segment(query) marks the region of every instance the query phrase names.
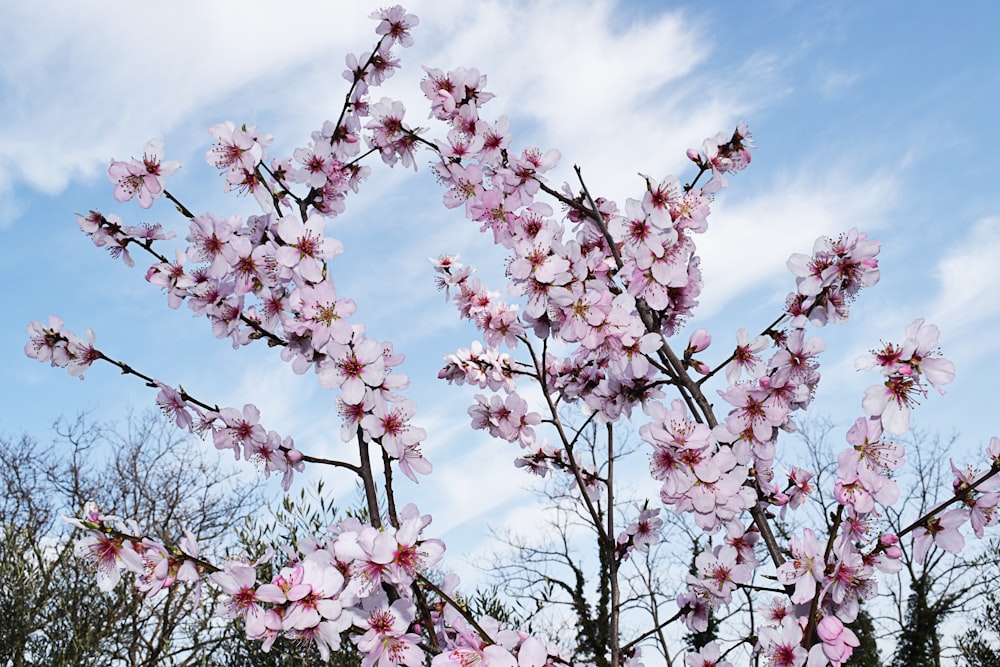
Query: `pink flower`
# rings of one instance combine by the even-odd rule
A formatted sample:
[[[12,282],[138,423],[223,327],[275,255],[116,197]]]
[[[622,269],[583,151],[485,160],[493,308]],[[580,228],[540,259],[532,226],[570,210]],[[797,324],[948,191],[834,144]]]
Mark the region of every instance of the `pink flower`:
[[[384,593],[380,591],[378,595],[366,598],[362,602],[362,612],[368,615],[356,618],[354,624],[365,630],[364,634],[354,640],[363,655],[362,667],[371,667],[377,663],[378,667],[388,667],[399,664],[418,667],[423,664],[424,652],[418,647],[421,637],[414,633],[408,633],[407,630],[414,617],[415,607],[411,601],[404,599],[395,600],[390,606]]]
[[[988,456],[993,462],[993,466],[1000,465],[1000,438],[993,436],[988,444],[987,450],[986,452]]]
[[[946,511],[943,515],[931,517],[913,531],[914,558],[917,563],[922,563],[932,544],[952,553],[959,553],[965,545],[964,538],[958,529],[966,520],[965,511],[960,509]]]
[[[816,240],[812,256],[796,253],[789,258],[787,266],[796,277],[797,292],[787,298],[788,312],[794,316],[792,326],[801,329],[807,318],[818,326],[824,326],[828,321],[837,322],[845,320],[849,313],[849,303],[862,288],[877,284],[880,275],[876,257],[880,249],[879,241],[868,240],[866,234],[854,228],[835,240],[824,236]]]
[[[178,391],[162,383],[156,383],[160,390],[156,398],[156,403],[167,416],[173,418],[178,428],[185,429],[191,431],[193,423],[192,418],[188,410],[193,408],[181,395]]]
[[[145,208],[151,207],[153,200],[162,194],[163,188],[160,178],[172,174],[180,167],[180,163],[176,161],[159,162],[163,147],[163,140],[151,139],[145,147],[142,161],[133,158],[130,162],[112,161],[108,174],[109,179],[116,184],[114,196],[117,201],[124,202],[137,195],[140,207]]]
[[[877,591],[877,586],[873,578],[874,571],[865,561],[861,554],[849,546],[847,551],[843,553],[840,560],[829,577],[829,582],[826,589],[833,603],[833,609],[839,617],[852,620],[856,618],[859,608],[860,600],[872,597]]]
[[[688,345],[685,351],[685,356],[689,356],[692,354],[703,351],[708,348],[711,343],[711,337],[707,330],[703,328],[699,328],[691,334]]]
[[[788,605],[789,599],[783,596],[774,596],[769,603],[758,606],[757,611],[762,617],[762,621],[765,625],[772,626],[776,626],[780,625],[783,619],[791,614],[791,610]]]
[[[287,599],[290,603],[282,620],[284,630],[303,630],[317,626],[323,619],[335,621],[344,629],[350,624],[350,620],[343,612],[343,608],[338,596],[344,587],[345,581],[340,571],[329,562],[330,554],[323,552],[312,552],[294,567],[296,580],[285,592]]]
[[[845,437],[854,448],[843,450],[838,456],[837,476],[846,479],[855,473],[861,465],[879,474],[888,476],[889,471],[900,468],[905,463],[905,449],[900,444],[882,439],[882,422],[875,418],[868,419],[858,418]]]
[[[952,460],[951,465],[955,478],[953,485],[953,490],[956,495],[964,494],[963,503],[967,511],[973,531],[977,538],[983,539],[985,527],[995,525],[1000,517],[997,511],[997,507],[1000,502],[1000,495],[997,491],[1000,486],[1000,480],[995,477],[981,484],[973,492],[968,489],[982,477],[982,473],[971,468],[963,469],[958,468]]]
[[[935,348],[939,335],[937,327],[933,325],[925,325],[921,317],[906,328],[906,339],[902,345],[897,347],[890,343],[881,350],[872,352],[871,356],[859,358],[855,363],[857,369],[868,370],[877,364],[887,379],[882,386],[873,386],[866,391],[863,407],[867,414],[880,418],[886,431],[897,435],[905,432],[909,425],[909,409],[916,401],[915,396],[928,394],[921,380],[922,376],[940,393],[944,393],[940,386],[949,383],[956,377],[954,363],[940,357]]]
[[[286,329],[299,335],[310,336],[313,349],[334,355],[344,352],[353,335],[353,329],[348,319],[356,310],[356,305],[352,300],[344,298],[338,299],[334,285],[330,279],[294,290],[289,298],[288,308],[296,314],[295,319],[288,318],[285,323]]]
[[[899,539],[895,534],[887,533],[880,536],[878,546],[880,550],[871,556],[866,556],[866,562],[870,564],[882,572],[893,574],[900,571],[902,568],[901,560],[903,553],[898,545]]]
[[[679,595],[677,599],[677,604],[684,616],[685,623],[689,630],[696,632],[704,632],[708,626],[708,620],[711,608],[707,600],[708,596],[702,595],[695,592],[684,592]]]
[[[823,556],[823,547],[819,542],[811,529],[805,527],[801,540],[797,535],[791,538],[790,546],[792,558],[788,560],[778,568],[777,573],[778,580],[785,585],[795,585],[795,590],[791,598],[792,603],[800,604],[809,601],[814,597],[817,583],[822,582],[824,578],[825,562]]]
[[[486,397],[477,393],[475,397],[477,403],[469,408],[468,412],[472,418],[472,427],[476,429],[487,429],[491,435],[512,442],[519,441],[524,445],[531,446],[534,442],[534,431],[532,426],[541,423],[541,416],[534,412],[528,412],[528,403],[516,393],[511,393],[503,400],[495,394],[487,401]]]
[[[757,336],[752,341],[748,341],[748,331],[742,328],[737,331],[737,346],[733,354],[733,358],[726,367],[726,377],[730,385],[735,384],[739,379],[742,371],[746,371],[753,379],[761,378],[767,367],[757,353],[765,349],[768,345],[768,339],[764,336]]]
[[[96,361],[104,357],[101,352],[94,347],[95,337],[93,330],[86,327],[87,343],[72,334],[68,335],[69,342],[67,348],[70,360],[66,367],[69,374],[82,379],[85,371]]]
[[[151,596],[171,586],[177,581],[196,582],[194,600],[200,599],[201,586],[199,569],[193,559],[198,559],[198,547],[194,536],[186,530],[175,550],[169,550],[161,543],[149,538],[144,538],[141,543],[141,554],[144,570],[136,581],[136,587]]]
[[[380,149],[383,160],[390,164],[394,162],[394,152],[393,143],[401,137],[405,129],[403,121],[405,113],[404,105],[400,102],[384,96],[380,101],[371,106],[371,121],[365,127],[374,131],[370,142],[373,146]]]
[[[251,404],[245,404],[242,413],[233,408],[225,408],[218,414],[225,425],[214,430],[213,437],[216,448],[221,449],[232,448],[238,459],[242,451],[254,447],[253,443],[264,443],[267,439],[267,432],[259,423],[260,413],[258,408]]]
[[[695,585],[722,601],[728,603],[734,590],[738,584],[747,583],[752,575],[754,566],[747,563],[738,563],[738,551],[730,545],[722,545],[711,551],[702,551],[696,558],[695,564],[698,571],[698,578],[688,575],[688,583]]]
[[[783,424],[789,413],[789,408],[764,389],[746,384],[732,385],[726,392],[719,391],[719,395],[734,407],[726,418],[726,428],[734,435],[741,434],[749,429],[756,441],[765,442],[772,440],[774,429]]]
[[[805,662],[809,652],[801,646],[802,636],[802,629],[795,618],[788,616],[783,618],[779,626],[775,627],[767,626],[761,628],[759,634],[759,650],[767,659],[770,667],[801,667]]]
[[[237,128],[233,122],[227,121],[223,123],[211,126],[208,131],[217,140],[217,144],[205,154],[205,158],[207,163],[219,169],[226,169],[230,171],[236,171],[242,168],[252,172],[261,161],[263,156],[263,148],[254,135],[257,127],[245,128]]]
[[[378,439],[385,451],[393,458],[402,458],[407,446],[414,445],[426,438],[426,433],[424,429],[411,426],[409,421],[416,411],[416,404],[406,399],[390,405],[380,398],[375,398],[372,413],[364,417],[361,422],[361,426],[367,434],[373,438]]]
[[[168,300],[168,306],[173,309],[178,309],[188,295],[188,290],[195,286],[195,279],[184,270],[185,253],[179,249],[176,252],[176,261],[172,263],[161,263],[151,266],[146,272],[146,280],[152,284],[158,285],[167,290]]]
[[[236,232],[242,225],[242,221],[239,217],[227,218],[222,218],[206,213],[195,218],[191,221],[189,234],[185,239],[191,244],[188,249],[187,256],[191,261],[207,261],[210,265],[206,273],[210,278],[221,279],[227,276],[231,269],[228,257],[227,247]]]
[[[716,642],[711,642],[706,645],[698,652],[685,656],[685,663],[687,667],[732,667],[731,663],[721,659],[721,650]]]
[[[906,330],[907,338],[903,345],[902,356],[907,359],[916,372],[922,374],[927,380],[939,393],[944,394],[941,385],[948,384],[953,381],[956,373],[954,363],[946,359],[941,358],[936,350],[939,334],[938,326],[930,324],[924,324],[923,318],[919,318],[909,325]]]
[[[342,253],[343,245],[334,238],[324,236],[325,220],[319,216],[310,216],[304,223],[295,216],[289,215],[279,219],[277,225],[277,233],[285,245],[278,248],[274,256],[280,265],[295,270],[305,281],[316,283],[322,281],[325,266],[324,262]]]
[[[419,18],[415,15],[406,13],[405,9],[398,5],[371,13],[370,18],[380,20],[376,30],[376,34],[388,36],[402,47],[410,47],[414,41],[408,31],[419,24]]]
[[[452,162],[436,164],[435,169],[443,183],[452,186],[444,195],[444,203],[447,208],[454,208],[465,203],[467,211],[471,203],[483,194],[483,170],[478,164],[472,164],[465,166]]]
[[[115,587],[120,580],[121,574],[120,570],[123,566],[130,571],[140,573],[144,572],[144,567],[141,556],[137,553],[132,542],[119,537],[115,537],[96,531],[91,531],[88,535],[80,539],[75,545],[74,549],[75,555],[88,561],[96,569],[98,588],[102,591],[108,591]]]
[[[318,382],[325,388],[341,387],[342,392],[340,398],[345,404],[357,404],[363,402],[369,389],[380,387],[386,378],[386,372],[382,346],[372,339],[355,337],[355,341],[342,355],[317,370]]]
[[[617,538],[618,544],[629,549],[633,548],[644,553],[648,553],[650,545],[654,545],[660,541],[659,529],[663,525],[663,521],[659,516],[659,510],[651,509],[642,509],[637,519],[626,528]]]
[[[48,321],[48,327],[37,321],[30,322],[27,328],[29,339],[24,348],[26,356],[42,362],[49,361],[52,367],[64,367],[69,363],[71,356],[68,351],[68,339],[62,332],[63,320],[56,316],[49,316]]]
[[[272,585],[257,586],[255,566],[271,558],[270,552],[259,560],[252,563],[230,560],[226,562],[222,571],[208,575],[230,598],[222,603],[219,615],[223,618],[242,618],[246,625],[246,634],[250,637],[261,637],[266,633],[265,610],[259,602],[266,602],[274,604],[283,604],[288,600],[279,587]]]
[[[410,503],[404,507],[400,513],[401,524],[395,535],[391,558],[388,565],[388,573],[390,580],[398,584],[407,585],[421,572],[437,564],[444,554],[445,546],[443,542],[437,539],[419,539],[420,532],[431,523],[431,515],[421,515],[415,504]]]
[[[865,412],[873,417],[880,418],[882,426],[886,432],[895,435],[901,435],[907,431],[909,427],[911,404],[916,402],[915,395],[923,394],[923,390],[917,385],[913,376],[894,376],[881,385],[873,385],[866,390],[862,405]]]
[[[782,509],[782,519],[788,506],[795,509],[801,506],[816,488],[812,480],[816,473],[793,466],[788,475],[789,483],[785,492],[788,497],[788,502]]]

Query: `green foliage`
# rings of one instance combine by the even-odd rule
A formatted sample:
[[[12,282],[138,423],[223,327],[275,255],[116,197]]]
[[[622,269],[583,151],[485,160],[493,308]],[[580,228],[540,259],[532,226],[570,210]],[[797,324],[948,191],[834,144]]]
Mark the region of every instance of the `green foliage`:
[[[872,617],[866,609],[862,606],[855,621],[846,626],[853,631],[859,640],[860,644],[854,651],[850,659],[845,663],[847,667],[882,667],[883,663],[876,641],[877,637]]]
[[[1000,664],[1000,596],[995,589],[986,595],[985,605],[975,624],[959,638],[960,664],[964,667],[995,667]]]

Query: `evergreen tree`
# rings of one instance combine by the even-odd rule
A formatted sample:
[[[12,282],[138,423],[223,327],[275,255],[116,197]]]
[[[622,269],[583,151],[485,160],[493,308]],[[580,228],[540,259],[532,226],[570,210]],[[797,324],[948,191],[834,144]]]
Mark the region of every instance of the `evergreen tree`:
[[[959,638],[960,664],[964,667],[995,667],[1000,664],[1000,596],[995,591],[987,594],[985,610],[978,616],[976,624]]]
[[[862,606],[855,621],[846,626],[853,631],[859,640],[860,644],[854,651],[850,659],[845,663],[847,667],[881,667],[883,663],[876,641],[876,634],[872,617],[864,607]]]
[[[941,647],[939,625],[943,620],[943,614],[928,600],[931,589],[931,582],[926,572],[911,582],[911,593],[907,600],[906,619],[897,645],[893,664],[897,667],[939,667]]]

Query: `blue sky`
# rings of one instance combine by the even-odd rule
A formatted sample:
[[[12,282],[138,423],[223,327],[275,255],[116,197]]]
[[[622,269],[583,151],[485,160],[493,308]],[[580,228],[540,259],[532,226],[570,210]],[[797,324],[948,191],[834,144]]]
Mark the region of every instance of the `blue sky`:
[[[643,192],[638,174],[685,176],[685,150],[745,119],[757,143],[752,165],[721,194],[699,247],[706,281],[701,310],[690,325],[709,327],[721,358],[740,327],[759,330],[774,318],[793,282],[783,263],[792,252],[808,252],[817,236],[859,227],[883,241],[881,284],[861,295],[848,326],[825,329],[824,377],[813,411],[847,424],[857,418],[864,389],[878,379],[855,372],[852,360],[882,340],[900,340],[905,325],[921,315],[940,326],[942,351],[959,366],[947,397],[930,396],[913,420],[923,429],[961,435],[958,457],[968,458],[998,432],[993,421],[1000,314],[1000,205],[993,158],[1000,87],[994,30],[1000,23],[1000,6],[981,1],[947,13],[934,4],[771,1],[738,9],[729,3],[591,2],[475,2],[436,0],[406,6],[421,17],[414,48],[400,53],[405,66],[384,92],[405,102],[411,123],[426,125],[419,67],[475,66],[487,74],[494,99],[485,112],[510,115],[515,146],[557,147],[564,157],[554,181],[561,183],[581,164],[591,191],[620,201]],[[194,212],[253,214],[255,202],[222,194],[222,180],[202,159],[212,141],[205,128],[223,120],[256,124],[277,138],[271,154],[288,154],[338,109],[345,90],[343,55],[371,48],[374,24],[366,14],[383,3],[286,2],[279,14],[270,2],[175,2],[153,6],[103,0],[0,4],[0,270],[6,289],[0,335],[4,382],[0,431],[42,434],[54,418],[86,409],[105,419],[151,405],[154,393],[107,367],[94,367],[83,382],[23,357],[26,323],[57,313],[77,334],[92,326],[100,348],[211,403],[260,405],[266,425],[288,434],[308,453],[331,454],[340,446],[332,398],[310,378],[294,376],[267,347],[239,351],[210,337],[205,321],[165,308],[165,298],[142,277],[94,248],[76,226],[74,212],[93,208],[122,215],[129,223],[158,222],[184,236],[183,220],[162,200],[149,211],[114,203],[105,173],[110,160],[139,154],[149,137],[164,138],[167,157],[185,165],[167,184]],[[402,491],[436,514],[445,537],[483,534],[469,519],[491,510],[503,522],[524,511],[520,475],[475,476],[477,470],[506,470],[516,452],[466,428],[470,391],[448,388],[435,378],[443,354],[470,343],[474,336],[435,289],[427,257],[459,251],[496,290],[504,287],[499,255],[457,211],[447,211],[424,158],[417,173],[380,168],[329,231],[344,242],[347,252],[331,266],[338,290],[358,303],[357,321],[405,354],[420,423],[430,434],[425,450],[438,469],[425,485]]]

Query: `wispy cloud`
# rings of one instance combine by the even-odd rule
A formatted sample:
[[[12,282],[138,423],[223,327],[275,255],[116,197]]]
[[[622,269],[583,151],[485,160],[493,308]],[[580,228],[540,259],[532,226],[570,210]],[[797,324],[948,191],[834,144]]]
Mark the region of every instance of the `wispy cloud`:
[[[189,0],[140,7],[120,0],[86,0],[59,6],[58,12],[45,3],[7,3],[0,12],[0,83],[5,91],[0,108],[0,167],[34,188],[51,194],[62,190],[71,178],[90,177],[112,156],[123,158],[154,134],[169,132],[182,118],[256,81],[279,81],[295,68],[312,59],[321,58],[338,63],[331,79],[339,79],[342,54],[331,53],[331,48],[372,29],[363,7],[349,13],[335,3],[295,3],[276,11],[273,4],[261,0],[200,3]]]
[[[834,99],[842,96],[861,79],[860,74],[839,69],[833,68],[825,68],[818,72],[819,79],[816,85],[820,93],[828,98]]]
[[[227,99],[226,114],[244,113],[244,120],[272,113],[279,127],[309,115],[317,125],[343,96],[343,53],[366,49],[374,39],[368,11],[379,6],[373,0],[349,11],[334,3],[306,2],[276,9],[264,1],[199,3],[189,0],[141,8],[122,1],[88,1],[70,4],[54,13],[36,2],[5,6],[0,12],[0,80],[5,92],[0,107],[0,183],[21,183],[46,193],[58,193],[73,179],[97,177],[110,157],[125,158],[151,136],[167,134]],[[645,169],[652,144],[677,165],[686,147],[724,126],[739,110],[718,100],[724,85],[695,88],[683,82],[709,52],[696,27],[678,13],[664,13],[653,21],[625,23],[619,19],[620,4],[604,0],[581,12],[573,2],[503,3],[414,2],[413,8],[422,18],[415,49],[406,55],[410,84],[405,97],[418,109],[419,95],[411,81],[419,62],[445,67],[476,66],[490,75],[490,87],[502,95],[492,107],[532,122],[551,144],[589,147],[569,159],[582,159],[606,188],[621,172],[622,163]],[[205,143],[203,128],[187,135]],[[168,36],[159,47],[149,32]],[[168,47],[183,35],[184,50]],[[510,47],[510,35],[518,35],[519,49]],[[666,84],[679,84],[667,95]],[[697,100],[697,114],[687,107]]]
[[[940,290],[931,309],[932,316],[935,321],[947,321],[950,329],[965,329],[1000,316],[1000,300],[996,296],[996,288],[1000,281],[1000,217],[989,217],[978,220],[966,235],[958,240],[937,263],[936,274]]]

